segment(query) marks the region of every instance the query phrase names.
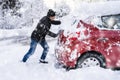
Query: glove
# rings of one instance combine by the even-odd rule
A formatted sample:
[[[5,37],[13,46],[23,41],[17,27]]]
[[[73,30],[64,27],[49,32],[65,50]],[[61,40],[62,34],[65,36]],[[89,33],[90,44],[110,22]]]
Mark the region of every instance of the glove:
[[[57,36],[63,32],[65,30],[59,30],[56,36]]]
[[[64,30],[59,30],[58,33],[58,35],[62,33]]]

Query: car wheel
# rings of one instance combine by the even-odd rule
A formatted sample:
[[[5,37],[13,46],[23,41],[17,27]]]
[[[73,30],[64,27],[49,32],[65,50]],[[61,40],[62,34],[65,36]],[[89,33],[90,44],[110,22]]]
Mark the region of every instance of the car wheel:
[[[94,52],[89,52],[87,53],[86,53],[79,58],[77,62],[77,68],[81,68],[90,67],[97,66],[105,68],[105,64],[106,66],[105,61],[105,60],[103,56]]]

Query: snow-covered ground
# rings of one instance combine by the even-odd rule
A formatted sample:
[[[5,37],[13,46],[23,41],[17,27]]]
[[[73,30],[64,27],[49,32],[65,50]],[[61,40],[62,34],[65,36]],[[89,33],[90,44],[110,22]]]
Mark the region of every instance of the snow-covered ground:
[[[40,45],[38,45],[34,55],[30,57],[27,63],[22,63],[21,60],[29,48],[29,42],[30,38],[29,37],[31,33],[35,27],[38,21],[38,19],[33,26],[34,27],[28,28],[28,27],[23,29],[3,30],[1,28],[0,33],[0,74],[0,80],[120,80],[120,71],[113,71],[109,69],[105,69],[96,67],[86,68],[73,70],[67,71],[63,68],[58,68],[55,66],[56,60],[54,52],[54,49],[56,42],[57,37],[55,40],[48,40],[48,43],[50,47],[50,51],[49,52],[46,60],[50,61],[49,62],[49,64],[41,64],[39,63],[39,59],[43,50]],[[119,7],[120,1],[118,2],[109,2],[108,6],[103,3],[97,4],[99,3],[91,3],[93,4],[83,3],[79,6],[81,7],[76,8],[76,14],[71,13],[73,14],[72,15],[63,17],[62,22],[63,22],[61,26],[62,29],[66,29],[70,26],[74,19],[74,17],[69,17],[71,16],[75,16],[80,19],[87,16],[83,16],[84,13],[84,15],[90,13],[90,15],[94,15],[96,14],[100,15],[108,13],[112,14],[113,13],[119,13]],[[55,32],[57,32],[58,27],[57,26]],[[110,4],[114,6],[111,6],[111,9],[108,8],[110,8]],[[80,4],[74,4],[77,6]],[[101,10],[104,8],[105,6],[105,10]],[[81,15],[78,14],[80,11]],[[94,12],[95,10],[96,12],[96,13]],[[99,13],[103,12],[102,13],[102,14]],[[95,7],[96,6],[98,7]],[[81,17],[78,17],[79,16]],[[68,21],[69,20],[71,21]]]
[[[46,60],[50,61],[49,62],[49,64],[44,64],[38,63],[38,61],[41,55],[42,48],[41,48],[38,44],[37,49],[34,55],[30,57],[30,58],[27,63],[24,63],[20,62],[24,55],[27,51],[29,49],[29,45],[24,45],[17,43],[18,44],[12,43],[8,40],[6,41],[1,41],[0,44],[1,48],[0,49],[0,80],[49,80],[47,79],[52,80],[102,80],[120,80],[120,71],[113,71],[109,69],[104,69],[96,67],[90,68],[79,69],[67,71],[63,68],[56,68],[55,65],[56,61],[54,53],[54,49],[55,45],[52,45],[56,43],[56,41],[52,41],[48,43],[50,47],[50,51],[49,52]]]

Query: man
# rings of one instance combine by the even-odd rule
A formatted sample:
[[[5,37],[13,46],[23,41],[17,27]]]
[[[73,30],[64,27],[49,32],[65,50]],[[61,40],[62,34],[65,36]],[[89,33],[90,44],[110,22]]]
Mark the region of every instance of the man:
[[[54,21],[55,17],[55,12],[51,9],[50,8],[47,14],[47,16],[43,17],[39,22],[36,28],[32,33],[31,38],[31,42],[29,51],[26,53],[22,60],[24,62],[26,62],[29,57],[34,53],[37,45],[39,43],[42,47],[44,49],[42,54],[40,58],[40,63],[47,63],[49,62],[45,61],[45,59],[49,49],[49,47],[45,39],[46,35],[48,35],[55,38],[56,36],[57,38],[58,34],[62,31],[60,31],[56,34],[50,31],[49,31],[51,27],[51,24],[58,25],[62,23],[59,21]]]

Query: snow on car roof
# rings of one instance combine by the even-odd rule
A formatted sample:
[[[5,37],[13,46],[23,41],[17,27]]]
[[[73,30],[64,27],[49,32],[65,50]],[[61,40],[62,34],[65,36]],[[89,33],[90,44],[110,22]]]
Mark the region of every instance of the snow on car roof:
[[[62,26],[61,24],[62,28],[64,28],[66,30],[72,30],[73,32],[73,27],[76,27],[77,24],[72,25],[72,22],[73,24],[75,20],[77,20],[76,23],[80,20],[86,21],[85,20],[85,19],[91,16],[101,16],[106,15],[119,14],[120,12],[119,7],[120,9],[120,1],[108,1],[106,2],[102,2],[88,3],[77,3],[76,1],[75,5],[76,3],[75,7],[76,7],[74,11],[72,12],[67,16],[62,19]]]
[[[119,14],[120,12],[119,7],[120,9],[120,1],[108,1],[106,2],[102,2],[88,3],[76,3],[76,4],[75,8],[76,7],[75,11],[78,12],[78,16],[80,14],[85,14],[90,16],[91,15],[106,15],[115,14]]]

